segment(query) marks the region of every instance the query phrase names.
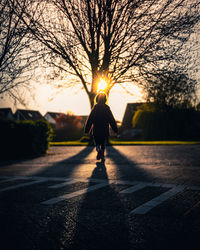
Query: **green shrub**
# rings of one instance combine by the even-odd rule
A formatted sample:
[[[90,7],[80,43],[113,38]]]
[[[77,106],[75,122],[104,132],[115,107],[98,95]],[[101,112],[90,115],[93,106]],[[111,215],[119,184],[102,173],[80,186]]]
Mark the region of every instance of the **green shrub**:
[[[69,141],[78,140],[82,137],[84,130],[83,132],[83,128],[79,128],[65,127],[66,128],[59,129],[55,129],[54,132],[54,136],[53,141],[57,142],[62,141]]]
[[[84,135],[80,138],[80,142],[88,142],[88,145],[91,145],[89,146],[94,145],[94,140],[92,135]]]
[[[17,158],[23,156],[34,156],[44,154],[48,148],[49,142],[52,136],[52,130],[49,124],[43,120],[38,121],[0,121],[0,134],[1,138],[2,150],[1,158]]]
[[[132,122],[133,128],[142,129],[142,138],[140,139],[147,140],[200,140],[200,113],[192,110],[175,110],[167,112],[163,112],[159,111],[155,112],[151,111],[138,110],[134,115]]]

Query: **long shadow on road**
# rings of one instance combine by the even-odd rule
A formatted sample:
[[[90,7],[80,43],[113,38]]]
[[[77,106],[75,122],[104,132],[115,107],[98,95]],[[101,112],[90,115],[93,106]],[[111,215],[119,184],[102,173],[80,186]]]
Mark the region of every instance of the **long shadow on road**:
[[[151,182],[155,180],[155,176],[150,173],[150,171],[148,171],[143,168],[138,164],[127,157],[114,147],[110,146],[108,147],[107,148],[107,157],[111,159],[115,166],[116,175],[118,179],[130,180],[139,181],[144,181]]]
[[[52,164],[52,165],[41,168],[42,169],[34,173],[38,176],[42,176],[44,175],[46,176],[61,177],[71,178],[70,177],[73,171],[75,171],[77,166],[81,164],[84,164],[85,162],[86,157],[93,151],[93,147],[90,146],[83,148],[81,151],[74,155],[61,161]]]
[[[123,203],[119,195],[120,189],[120,185],[116,185],[109,183],[107,169],[110,167],[104,163],[106,162],[96,162],[88,182],[87,189],[88,190],[93,186],[98,184],[94,183],[92,179],[103,179],[108,185],[92,192],[87,192],[76,200],[76,198],[57,205],[50,208],[46,212],[51,219],[46,225],[41,227],[41,229],[44,233],[44,241],[40,241],[40,246],[45,244],[45,239],[49,249],[57,249],[53,247],[53,242],[57,247],[62,245],[65,249],[79,250],[121,249],[119,250],[131,249],[130,242],[128,216]],[[107,157],[111,159],[115,165],[115,170],[117,173],[117,179],[130,179],[148,181],[152,181],[153,177],[134,162],[129,159],[113,147],[107,147]],[[41,176],[62,176],[70,178],[73,172],[76,171],[77,165],[84,164],[87,156],[93,151],[94,147],[86,147],[77,154],[71,157],[46,167],[37,172],[36,175]]]
[[[103,179],[108,185],[92,192],[86,192],[83,196],[65,202],[49,208],[46,212],[50,218],[49,222],[40,229],[43,233],[43,240],[40,240],[39,245],[42,246],[47,246],[51,249],[56,249],[56,247],[64,247],[64,249],[82,250],[123,249],[130,249],[129,242],[129,228],[124,206],[118,195],[120,187],[109,183],[105,162],[96,162],[88,182],[87,189],[98,184],[93,182],[92,179]],[[62,176],[70,178],[73,172],[76,171],[76,167],[81,164],[84,164],[87,156],[93,151],[94,147],[86,147],[76,155],[61,161],[42,169],[35,174],[39,176]]]
[[[129,238],[129,228],[127,218],[126,220],[124,205],[121,201],[118,195],[119,189],[116,185],[112,185],[108,180],[107,170],[104,161],[102,162],[96,162],[96,166],[93,171],[91,175],[91,180],[94,178],[99,179],[103,179],[107,182],[107,186],[95,191],[95,196],[93,192],[86,192],[78,209],[78,213],[76,219],[77,222],[74,235],[70,249],[77,250],[90,250],[97,249],[95,250],[110,249],[130,249]],[[91,181],[89,181],[88,186],[88,191],[95,184]]]
[[[193,234],[196,234],[196,242],[199,242],[198,231],[198,221],[187,222],[182,223],[174,218],[164,218],[157,216],[134,216],[130,218],[127,213],[127,205],[119,193],[125,186],[116,185],[109,182],[109,171],[116,171],[116,179],[144,181],[154,181],[155,178],[151,172],[143,168],[135,162],[129,159],[114,147],[107,147],[107,158],[108,165],[103,162],[95,162],[89,178],[89,182],[84,184],[86,188],[86,192],[81,196],[75,197],[56,204],[52,206],[45,206],[40,203],[40,192],[44,195],[41,189],[32,188],[33,195],[31,196],[30,190],[24,191],[24,194],[19,191],[2,196],[0,213],[1,223],[0,232],[2,240],[1,245],[6,244],[3,249],[21,249],[38,250],[42,249],[55,250],[61,249],[82,250],[100,250],[115,249],[119,250],[140,249],[159,249],[162,243],[162,249],[185,249],[184,244],[187,237],[186,233],[190,232],[189,237],[193,240]],[[87,163],[86,158],[93,151],[94,147],[85,147],[75,155],[58,162],[45,166],[33,174],[40,176],[71,177],[73,172],[78,168],[78,165]],[[95,192],[89,192],[90,188],[98,184],[92,179],[102,179],[106,186],[95,190]],[[60,191],[51,191],[44,187],[46,194],[50,198],[61,195]],[[81,186],[75,186],[73,191],[69,191],[70,186],[63,190],[64,193],[77,191],[84,188]],[[29,199],[35,197],[36,201],[29,202]],[[111,160],[114,167],[109,164],[109,158]],[[195,222],[196,228],[190,224]],[[175,240],[175,244],[169,240]],[[187,249],[194,249],[187,246]]]

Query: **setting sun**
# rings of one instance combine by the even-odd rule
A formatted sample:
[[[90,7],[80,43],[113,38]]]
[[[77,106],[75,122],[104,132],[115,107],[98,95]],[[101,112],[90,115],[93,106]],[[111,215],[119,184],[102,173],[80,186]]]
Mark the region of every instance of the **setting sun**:
[[[105,91],[108,86],[108,84],[105,80],[101,78],[98,84],[97,92],[104,91]]]

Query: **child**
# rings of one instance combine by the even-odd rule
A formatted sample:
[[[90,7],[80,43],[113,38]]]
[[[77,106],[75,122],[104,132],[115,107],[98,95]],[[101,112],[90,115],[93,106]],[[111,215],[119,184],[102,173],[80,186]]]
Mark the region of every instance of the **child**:
[[[101,93],[96,96],[96,103],[97,103],[93,108],[88,118],[85,128],[85,133],[89,133],[92,127],[92,129],[94,138],[96,146],[97,154],[97,160],[102,159],[103,161],[104,157],[105,144],[109,136],[109,124],[115,133],[119,132],[118,131],[117,125],[112,113],[108,105],[106,105],[107,98],[105,93]]]

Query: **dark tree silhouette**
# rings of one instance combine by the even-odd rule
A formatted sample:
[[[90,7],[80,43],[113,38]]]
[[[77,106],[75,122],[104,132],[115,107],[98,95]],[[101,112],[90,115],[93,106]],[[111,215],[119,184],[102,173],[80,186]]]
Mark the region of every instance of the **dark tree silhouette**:
[[[178,52],[178,60],[182,61],[181,51],[183,44],[187,42],[197,23],[200,17],[199,6],[199,1],[195,0],[129,0],[47,0],[39,1],[27,0],[26,11],[26,15],[23,15],[23,20],[27,25],[38,41],[48,49],[51,53],[51,63],[66,75],[77,77],[73,84],[81,83],[89,98],[92,108],[94,101],[94,97],[98,90],[98,83],[101,77],[108,82],[106,90],[108,95],[113,86],[118,83],[124,86],[127,81],[137,82],[143,67],[151,69],[159,64],[164,64],[176,58]],[[20,0],[18,0],[18,7],[21,7]]]
[[[72,113],[67,113],[69,114],[62,114],[56,118],[55,139],[54,137],[54,141],[72,140],[76,140],[80,139],[83,133],[83,128],[82,117],[73,115]]]
[[[0,94],[6,93],[10,96],[15,99],[19,97],[16,92],[16,87],[19,85],[25,85],[30,77],[30,71],[27,75],[26,73],[35,60],[32,53],[30,49],[31,43],[31,38],[29,30],[24,24],[21,18],[25,10],[21,7],[16,14],[16,6],[17,2],[14,0],[1,0],[0,3]],[[21,6],[24,6],[25,0],[21,2]]]
[[[177,67],[172,69],[168,68],[152,71],[144,76],[145,80],[143,82],[144,88],[146,92],[148,101],[156,104],[159,109],[164,110],[171,108],[191,106],[191,102],[194,101],[195,103],[196,95],[197,80],[191,79],[189,75],[182,69]]]
[[[68,128],[72,129],[70,128],[78,129],[82,128],[82,118],[79,116],[74,115],[71,113],[67,113],[69,114],[60,114],[56,119],[57,128]]]

